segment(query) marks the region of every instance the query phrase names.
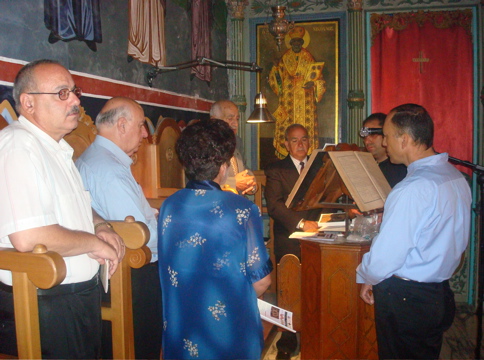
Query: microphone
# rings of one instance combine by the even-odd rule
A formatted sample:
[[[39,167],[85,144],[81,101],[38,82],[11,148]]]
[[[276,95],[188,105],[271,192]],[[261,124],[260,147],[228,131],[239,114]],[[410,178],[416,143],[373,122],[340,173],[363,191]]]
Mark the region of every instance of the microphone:
[[[448,156],[449,161],[454,163],[457,164],[462,165],[471,169],[474,171],[484,172],[484,167],[480,165],[476,164],[463,160],[459,159],[454,157]]]

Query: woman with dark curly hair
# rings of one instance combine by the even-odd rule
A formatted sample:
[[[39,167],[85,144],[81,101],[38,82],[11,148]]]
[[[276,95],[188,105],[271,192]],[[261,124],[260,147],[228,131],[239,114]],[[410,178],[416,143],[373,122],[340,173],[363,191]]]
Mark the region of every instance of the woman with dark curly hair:
[[[272,265],[264,245],[260,210],[255,204],[241,196],[221,190],[220,185],[225,183],[230,160],[235,149],[236,139],[230,127],[222,119],[199,122],[186,128],[177,141],[176,150],[189,180],[187,186],[165,200],[159,214],[158,233],[159,264],[163,301],[163,359],[260,359],[263,343],[261,322],[256,299],[269,287]]]

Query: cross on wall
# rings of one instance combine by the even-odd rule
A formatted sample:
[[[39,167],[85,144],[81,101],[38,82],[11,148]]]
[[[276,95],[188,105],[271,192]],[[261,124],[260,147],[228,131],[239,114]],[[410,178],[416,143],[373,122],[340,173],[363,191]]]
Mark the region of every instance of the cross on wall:
[[[413,58],[412,61],[418,63],[419,63],[419,72],[422,73],[423,73],[423,63],[431,61],[430,60],[429,58],[425,58],[422,51],[419,52],[419,57],[417,58]]]

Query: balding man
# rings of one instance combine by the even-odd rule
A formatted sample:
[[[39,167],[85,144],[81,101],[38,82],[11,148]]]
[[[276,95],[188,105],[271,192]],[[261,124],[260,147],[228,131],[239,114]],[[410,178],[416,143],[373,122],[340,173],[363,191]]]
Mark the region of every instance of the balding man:
[[[243,157],[242,140],[237,135],[239,123],[239,111],[237,106],[230,100],[219,100],[212,105],[210,112],[210,117],[213,119],[218,119],[223,120],[228,123],[236,135],[236,148],[233,156],[230,161],[231,165],[229,169],[227,180],[227,184],[231,189],[236,189],[238,193],[243,195],[245,194],[252,195],[257,189],[257,184],[252,172],[246,167]]]
[[[150,230],[150,238],[148,245],[152,253],[151,263],[146,265],[139,269],[132,269],[133,321],[134,319],[135,353],[137,359],[159,359],[160,355],[162,327],[161,302],[161,291],[158,272],[157,229],[156,211],[151,208],[140,186],[136,181],[131,173],[132,155],[137,152],[143,139],[148,136],[145,124],[144,112],[141,106],[134,100],[123,97],[115,97],[108,101],[96,118],[96,126],[99,132],[95,140],[76,162],[86,188],[91,194],[93,208],[103,217],[114,220],[124,220],[126,216],[131,215],[138,221],[144,222]],[[103,355],[109,356],[111,346],[103,347]],[[110,344],[110,338],[104,336],[103,345]]]
[[[72,160],[73,150],[63,138],[78,126],[81,89],[77,87],[69,71],[53,60],[38,60],[25,65],[16,76],[13,93],[20,118],[0,132],[0,236],[0,247],[12,247],[22,252],[31,252],[36,244],[43,244],[50,250],[59,253],[65,261],[67,274],[62,284],[47,290],[38,289],[39,317],[42,357],[58,359],[63,358],[99,358],[101,342],[101,299],[100,295],[99,266],[109,259],[111,275],[124,255],[124,242],[103,219],[92,211],[89,195],[84,190],[81,178]],[[10,271],[0,271],[0,353],[16,354],[16,343]]]

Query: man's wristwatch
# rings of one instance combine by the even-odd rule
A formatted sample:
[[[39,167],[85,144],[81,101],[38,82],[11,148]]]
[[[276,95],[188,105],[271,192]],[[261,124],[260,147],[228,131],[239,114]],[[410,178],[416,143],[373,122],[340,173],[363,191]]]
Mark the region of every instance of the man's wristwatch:
[[[111,229],[113,229],[112,223],[111,225],[110,223],[105,221],[106,222],[102,222],[95,224],[94,229],[95,233],[97,229],[97,228],[104,225]]]

